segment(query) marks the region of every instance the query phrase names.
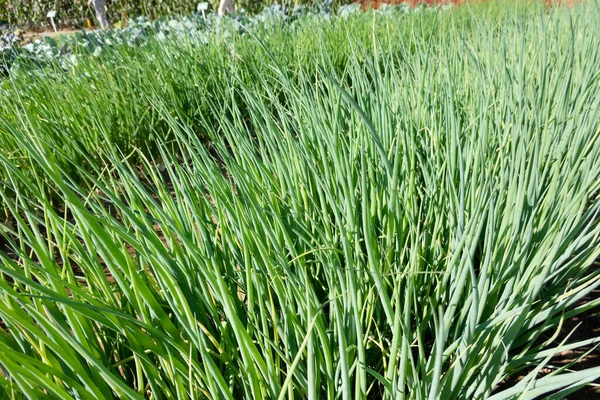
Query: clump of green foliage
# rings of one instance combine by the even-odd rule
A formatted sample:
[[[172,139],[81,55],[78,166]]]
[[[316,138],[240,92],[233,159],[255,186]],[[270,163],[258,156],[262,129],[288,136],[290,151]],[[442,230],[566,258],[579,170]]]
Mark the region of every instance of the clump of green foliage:
[[[23,28],[52,28],[50,21],[47,17],[49,11],[56,11],[55,23],[60,27],[88,27],[88,24],[96,25],[94,9],[87,6],[87,0],[0,0],[0,24],[3,22]],[[219,5],[219,0],[107,0],[107,16],[112,23],[126,21],[134,17],[144,16],[151,19],[167,16],[178,16],[187,15],[196,11],[199,3],[208,2],[215,11]],[[234,2],[236,9],[254,14],[274,4],[284,5],[291,8],[298,5],[303,6],[314,6],[321,2],[314,0],[274,1],[270,0],[240,0]],[[327,3],[335,7],[349,3],[349,0],[334,0]]]
[[[69,69],[47,67],[31,75],[21,70],[0,84],[0,193],[5,216],[0,267],[0,387],[9,398],[238,398],[365,399],[535,398],[550,393],[561,398],[600,377],[600,367],[573,372],[573,365],[554,367],[552,357],[559,352],[600,343],[600,338],[555,340],[565,320],[596,307],[600,301],[580,302],[600,285],[600,271],[591,268],[600,253],[600,163],[600,87],[598,83],[599,48],[595,35],[600,19],[596,4],[546,12],[541,7],[507,4],[460,7],[450,12],[389,15],[380,11],[328,19],[305,19],[293,29],[280,25],[259,27],[243,36],[211,34],[209,41],[149,41],[142,49],[122,45]],[[499,384],[518,374],[524,378],[500,388]]]

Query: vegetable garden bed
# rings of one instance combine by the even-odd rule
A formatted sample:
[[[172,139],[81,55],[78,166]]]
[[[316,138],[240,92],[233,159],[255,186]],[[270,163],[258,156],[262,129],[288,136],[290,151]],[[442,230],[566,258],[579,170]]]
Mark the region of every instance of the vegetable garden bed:
[[[386,7],[364,13],[349,6],[332,15],[328,10],[271,8],[255,18],[228,19],[192,17],[156,21],[136,20],[126,30],[86,34],[10,52],[12,62],[0,84],[0,197],[4,219],[0,257],[0,391],[7,398],[133,398],[484,399],[564,397],[592,390],[600,374],[597,358],[600,333],[593,327],[583,331],[572,323],[578,318],[597,319],[600,245],[600,137],[599,45],[594,34],[600,24],[600,8],[594,3],[568,8],[510,2],[443,8]]]

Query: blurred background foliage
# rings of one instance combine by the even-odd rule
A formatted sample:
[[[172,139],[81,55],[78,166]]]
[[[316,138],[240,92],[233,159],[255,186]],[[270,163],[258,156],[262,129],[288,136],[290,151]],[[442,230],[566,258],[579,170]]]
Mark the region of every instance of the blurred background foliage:
[[[96,24],[94,9],[87,6],[87,0],[0,0],[0,23],[27,29],[43,29],[51,26],[47,13],[52,10],[56,11],[55,22],[57,26],[77,28],[89,27]],[[220,0],[107,0],[107,13],[111,23],[126,21],[131,17],[140,16],[146,16],[152,19],[162,16],[177,15],[185,15],[196,11],[198,3],[208,1],[216,11]],[[235,10],[244,9],[249,13],[256,13],[267,7],[277,3],[293,6],[298,5],[313,5],[323,0],[287,0],[283,1],[265,0],[234,0]],[[333,0],[333,6],[353,2],[350,0]]]

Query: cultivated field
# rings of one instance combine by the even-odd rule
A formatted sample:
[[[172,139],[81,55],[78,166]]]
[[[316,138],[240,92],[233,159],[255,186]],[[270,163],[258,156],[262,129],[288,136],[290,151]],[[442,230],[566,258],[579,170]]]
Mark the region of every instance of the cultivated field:
[[[0,397],[82,399],[509,399],[564,398],[600,378],[598,329],[583,334],[573,321],[585,314],[588,324],[598,325],[600,232],[600,39],[600,3],[595,1],[572,8],[508,1],[440,8],[385,7],[378,11],[306,9],[287,14],[277,7],[254,18],[220,19],[212,16],[157,23],[140,21],[126,30],[43,43],[5,53],[4,77],[0,78],[0,297]],[[558,353],[576,355],[558,363]]]

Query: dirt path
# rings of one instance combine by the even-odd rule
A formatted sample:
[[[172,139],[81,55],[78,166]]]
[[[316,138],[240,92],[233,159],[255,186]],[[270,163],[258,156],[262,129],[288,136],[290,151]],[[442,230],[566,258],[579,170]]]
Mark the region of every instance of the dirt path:
[[[55,31],[50,30],[39,32],[24,32],[22,36],[25,41],[28,42],[46,37],[57,38],[64,35],[71,36],[77,33],[82,31],[82,29],[62,29],[55,32]],[[86,31],[93,31],[97,29],[96,27],[90,29],[86,29]]]

